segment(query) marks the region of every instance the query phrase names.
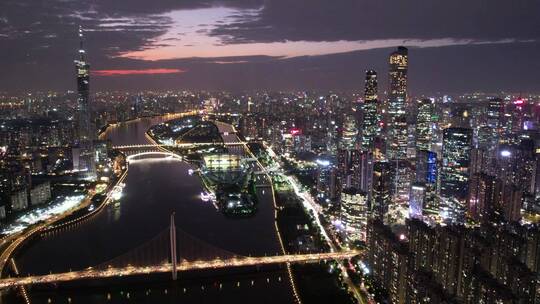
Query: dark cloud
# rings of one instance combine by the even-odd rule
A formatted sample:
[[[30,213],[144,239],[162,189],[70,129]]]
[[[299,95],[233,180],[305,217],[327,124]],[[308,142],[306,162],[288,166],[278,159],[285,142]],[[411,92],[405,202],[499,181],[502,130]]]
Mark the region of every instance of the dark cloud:
[[[243,18],[234,23],[221,26],[213,31],[213,35],[227,37],[229,43],[261,41],[268,42],[290,40],[334,41],[339,40],[364,40],[398,38],[414,38],[423,39],[446,38],[499,39],[507,38],[526,39],[540,39],[540,1],[532,0],[509,1],[505,0],[453,0],[449,1],[417,0],[398,1],[394,0],[341,0],[337,1],[319,0],[268,0],[257,18]]]
[[[126,14],[157,14],[169,11],[181,9],[189,9],[204,8],[216,6],[224,6],[238,8],[253,8],[260,7],[264,1],[260,0],[151,0],[153,1],[145,0],[94,0],[93,3],[101,10],[113,13],[122,16]]]
[[[92,89],[118,89],[137,90],[146,88],[251,89],[362,89],[364,69],[374,68],[386,74],[388,49],[371,50],[340,54],[286,59],[266,56],[171,60],[153,62],[113,57],[117,53],[144,49],[150,43],[160,44],[156,39],[171,26],[171,21],[164,14],[173,10],[213,7],[217,5],[251,10],[240,11],[225,21],[218,21],[209,33],[223,39],[223,43],[293,41],[303,40],[314,41],[401,39],[432,39],[445,38],[493,41],[502,39],[531,40],[536,42],[454,46],[437,48],[411,49],[411,92],[416,93],[441,91],[458,92],[473,90],[496,90],[538,91],[540,62],[534,60],[540,50],[540,0],[457,0],[449,1],[427,0],[252,0],[228,1],[158,0],[0,0],[0,90],[73,89],[75,84],[73,60],[77,54],[77,25],[82,24],[87,30],[86,45],[93,70],[156,69],[177,69],[189,72],[178,74],[125,76],[121,78],[92,79]]]

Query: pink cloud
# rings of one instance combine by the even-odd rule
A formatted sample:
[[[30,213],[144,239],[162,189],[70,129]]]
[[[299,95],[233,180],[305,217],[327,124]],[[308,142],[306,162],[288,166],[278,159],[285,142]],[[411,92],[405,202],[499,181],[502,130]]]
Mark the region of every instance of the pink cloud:
[[[92,75],[97,76],[103,76],[105,77],[112,76],[139,75],[147,75],[164,74],[168,74],[183,73],[187,70],[177,69],[159,68],[157,69],[129,69],[107,70],[98,70],[92,71]]]

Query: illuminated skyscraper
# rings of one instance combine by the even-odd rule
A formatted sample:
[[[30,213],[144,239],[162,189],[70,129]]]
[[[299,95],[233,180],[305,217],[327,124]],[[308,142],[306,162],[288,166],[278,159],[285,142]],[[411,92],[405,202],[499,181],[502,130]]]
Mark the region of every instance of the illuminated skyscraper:
[[[363,151],[357,150],[352,153],[351,162],[351,186],[359,190],[367,193],[370,200],[371,194],[373,174],[373,153],[368,151]]]
[[[404,47],[400,46],[397,51],[392,53],[389,58],[389,74],[390,78],[388,103],[387,108],[388,122],[387,120],[388,130],[388,147],[387,154],[389,159],[405,159],[407,156],[407,148],[408,140],[406,107],[407,95],[407,82],[408,60],[408,49]]]
[[[424,184],[420,183],[414,183],[411,187],[409,205],[409,218],[416,218],[421,219],[423,215],[426,193],[426,188]]]
[[[422,99],[424,100],[418,101],[418,112],[416,122],[416,146],[417,150],[431,150],[431,144],[433,133],[432,125],[433,109],[434,108],[431,100],[427,99]]]
[[[377,72],[373,70],[367,70],[366,72],[365,87],[365,92],[364,97],[365,101],[377,101],[378,97],[378,87],[377,76]]]
[[[437,180],[437,154],[431,151],[424,150],[420,150],[417,154],[416,165],[416,182],[428,184],[435,185]]]
[[[367,194],[354,188],[347,188],[342,191],[341,196],[341,202],[340,206],[341,210],[341,219],[347,232],[347,241],[353,241],[357,240],[366,241],[366,231],[368,212],[368,207]]]
[[[444,129],[443,136],[443,160],[441,172],[441,195],[445,205],[441,211],[444,218],[449,218],[452,220],[462,220],[466,209],[466,202],[469,191],[469,181],[470,153],[472,142],[472,130],[467,128],[452,128]]]
[[[86,55],[83,44],[84,36],[82,27],[79,27],[79,34],[80,44],[78,54],[79,52],[79,58],[75,61],[77,76],[77,104],[78,108],[77,114],[78,142],[80,143],[89,141],[93,139],[93,135],[94,133],[91,127],[89,103],[89,79],[90,66],[86,59]]]
[[[504,113],[504,102],[502,99],[498,98],[493,98],[488,101],[487,114],[487,124],[491,127],[497,129],[501,127],[501,125]]]
[[[423,185],[425,191],[424,192],[422,212],[422,216],[431,215],[437,215],[439,210],[438,206],[437,191],[438,170],[437,167],[437,155],[435,152],[423,150],[418,150],[416,157],[416,183]],[[412,189],[411,189],[411,194],[410,199],[412,202],[414,194]]]
[[[371,69],[366,72],[364,103],[362,109],[363,113],[362,128],[362,142],[361,144],[362,150],[368,151],[372,149],[374,138],[379,135],[380,131],[379,119],[378,108],[377,110],[378,102],[377,73]]]
[[[391,200],[391,171],[390,164],[384,160],[380,162],[375,162],[373,170],[373,179],[372,202],[371,206],[373,216],[381,220],[383,220],[387,215],[389,207]]]
[[[352,150],[356,149],[356,146],[358,134],[358,129],[356,123],[356,119],[351,115],[346,115],[343,125],[342,134],[340,145],[340,149],[347,150]]]
[[[337,179],[337,170],[332,161],[326,158],[317,159],[318,168],[316,181],[317,193],[317,198],[320,203],[324,204],[328,204],[337,197],[338,186]]]
[[[74,169],[85,173],[86,177],[92,178],[96,178],[96,164],[95,153],[93,145],[93,141],[95,138],[95,131],[92,125],[89,100],[89,76],[90,66],[86,60],[86,54],[83,46],[84,36],[82,27],[79,27],[79,37],[80,41],[79,52],[79,58],[75,61],[77,77],[77,111],[76,115],[77,121],[77,135],[76,144],[72,150],[73,167]]]

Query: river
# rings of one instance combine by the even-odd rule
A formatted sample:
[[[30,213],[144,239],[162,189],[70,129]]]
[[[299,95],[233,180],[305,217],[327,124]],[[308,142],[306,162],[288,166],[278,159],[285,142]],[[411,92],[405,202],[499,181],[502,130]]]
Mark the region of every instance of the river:
[[[41,274],[80,269],[100,264],[125,253],[147,242],[168,227],[170,214],[174,211],[177,229],[222,249],[243,255],[261,256],[278,254],[280,250],[274,226],[274,213],[269,189],[259,189],[259,206],[255,216],[241,219],[224,217],[211,203],[201,201],[199,194],[203,190],[198,176],[187,174],[192,165],[178,160],[154,158],[131,162],[125,184],[124,193],[118,206],[110,205],[103,211],[90,220],[65,230],[46,235],[23,248],[15,258],[22,274]],[[284,266],[277,266],[264,269],[253,268],[197,273],[180,273],[179,281],[173,282],[170,278],[170,274],[126,279],[115,279],[99,282],[82,281],[74,283],[33,287],[29,289],[31,303],[236,303],[293,303],[292,290]],[[161,122],[166,118],[145,118],[110,127],[104,135],[115,145],[146,144],[145,132],[151,126]]]

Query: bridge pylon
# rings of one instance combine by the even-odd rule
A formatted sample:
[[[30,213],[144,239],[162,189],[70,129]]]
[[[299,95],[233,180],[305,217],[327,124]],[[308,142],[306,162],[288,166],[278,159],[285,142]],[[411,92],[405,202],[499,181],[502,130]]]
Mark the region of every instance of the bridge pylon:
[[[170,250],[171,254],[172,274],[172,278],[173,280],[177,280],[177,259],[176,230],[175,226],[174,213],[172,213],[170,219]]]

